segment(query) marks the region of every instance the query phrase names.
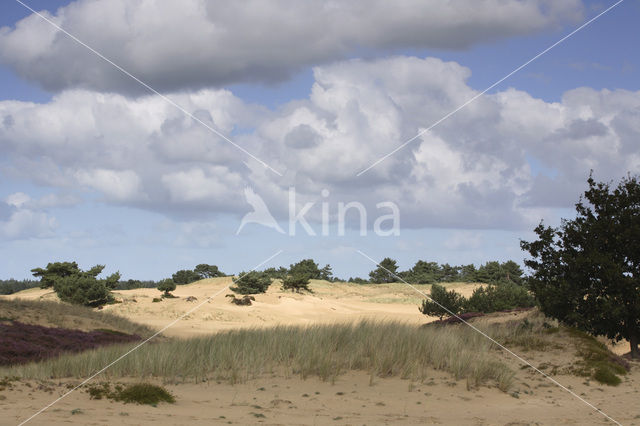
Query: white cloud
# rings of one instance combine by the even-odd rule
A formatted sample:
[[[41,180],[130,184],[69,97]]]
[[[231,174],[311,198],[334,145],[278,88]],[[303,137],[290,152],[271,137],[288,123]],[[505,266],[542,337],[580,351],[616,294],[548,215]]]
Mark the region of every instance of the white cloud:
[[[640,134],[640,92],[576,89],[566,93],[560,102],[549,103],[512,88],[479,99],[360,177],[355,174],[478,92],[465,83],[472,71],[457,64],[432,58],[394,57],[376,61],[350,60],[314,69],[315,81],[309,99],[295,100],[274,111],[247,105],[227,91],[206,90],[171,95],[176,101],[230,135],[238,128],[245,129],[232,137],[237,143],[285,174],[281,179],[155,96],[133,99],[87,91],[62,92],[47,104],[3,101],[0,108],[0,130],[0,148],[10,161],[3,173],[60,189],[65,194],[80,186],[99,191],[107,202],[151,210],[186,220],[210,220],[222,212],[243,215],[248,208],[242,196],[244,186],[251,186],[265,201],[273,214],[280,220],[287,218],[288,186],[296,186],[299,202],[318,201],[306,219],[320,221],[320,201],[331,203],[361,201],[374,217],[378,201],[394,201],[400,208],[403,227],[500,228],[530,227],[547,208],[571,207],[585,187],[585,181],[591,167],[598,179],[618,179],[627,172],[640,172],[637,144]],[[36,209],[35,204],[46,205],[46,199],[34,201],[15,195],[11,204]],[[327,188],[331,194],[325,201],[319,194]]]
[[[24,198],[17,204],[10,204],[19,198],[18,194],[13,194],[6,203],[0,201],[0,211],[5,213],[0,215],[0,237],[3,239],[12,240],[34,238],[43,238],[52,237],[57,226],[57,220],[46,213],[23,208],[23,204],[29,202]],[[25,196],[30,199],[26,194],[19,194]],[[10,206],[7,210],[6,206]]]
[[[554,28],[582,18],[583,6],[581,0],[485,0],[425,1],[407,0],[391,2],[385,0],[343,2],[282,0],[267,3],[259,1],[234,2],[185,0],[179,2],[110,0],[80,0],[58,10],[52,20],[158,90],[171,91],[217,86],[240,82],[272,82],[282,80],[304,67],[343,59],[359,49],[395,49],[418,48],[463,49],[473,45]],[[147,93],[140,85],[36,16],[31,15],[17,23],[15,28],[0,28],[0,62],[12,67],[18,74],[53,91],[74,88],[136,94]]]

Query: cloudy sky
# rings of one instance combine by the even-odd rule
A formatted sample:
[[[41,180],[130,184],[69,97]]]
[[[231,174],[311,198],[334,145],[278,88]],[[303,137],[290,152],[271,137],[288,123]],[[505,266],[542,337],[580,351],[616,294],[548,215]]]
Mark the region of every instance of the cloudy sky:
[[[28,278],[30,269],[51,261],[76,260],[85,268],[100,263],[128,278],[158,279],[200,263],[218,264],[226,273],[249,269],[282,250],[267,266],[285,265],[307,257],[332,265],[339,277],[364,276],[374,266],[355,249],[375,258],[394,257],[404,269],[420,259],[456,264],[523,258],[519,245],[542,218],[553,225],[572,214],[573,205],[584,190],[590,169],[600,181],[640,172],[640,56],[637,50],[640,3],[626,0],[483,95],[484,90],[609,7],[614,1],[549,0],[359,1],[346,2],[274,1],[23,0],[51,23],[12,0],[0,4],[0,278]],[[260,197],[285,233],[250,222],[237,234],[242,218],[253,209],[244,194],[247,187]],[[398,235],[376,235],[374,222],[390,212],[378,203],[395,203],[401,220]],[[367,212],[364,236],[355,209],[347,214],[345,235],[339,235],[339,203],[359,202]],[[298,222],[293,236],[288,221],[309,203],[304,217],[316,235],[312,235]],[[293,187],[296,204],[289,206]]]

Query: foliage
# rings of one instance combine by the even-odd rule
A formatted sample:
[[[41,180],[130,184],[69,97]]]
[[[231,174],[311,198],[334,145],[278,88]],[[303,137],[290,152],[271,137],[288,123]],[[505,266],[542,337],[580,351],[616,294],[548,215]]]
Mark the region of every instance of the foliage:
[[[201,276],[192,270],[180,270],[172,275],[172,280],[177,284],[189,284],[193,282],[201,280]]]
[[[238,276],[233,278],[234,287],[230,287],[230,290],[240,294],[252,294],[265,293],[271,284],[273,279],[266,273],[258,271],[251,271],[249,272],[241,272]]]
[[[231,298],[231,303],[241,306],[248,306],[252,305],[252,301],[255,301],[255,297],[247,295],[245,295],[241,298],[237,298],[234,294],[228,294],[225,296]]]
[[[500,284],[491,284],[485,287],[479,287],[474,290],[471,297],[465,302],[465,311],[470,312],[480,312],[487,313],[511,309],[531,307],[535,305],[535,300],[529,293],[525,287],[510,283],[504,283]]]
[[[170,292],[175,290],[176,288],[176,284],[173,279],[167,278],[168,279],[161,280],[158,285],[157,288],[159,291],[164,292],[164,296],[170,296]]]
[[[99,399],[106,398],[126,403],[135,403],[140,404],[155,405],[161,402],[175,403],[175,397],[164,388],[156,385],[145,383],[132,384],[125,387],[117,383],[112,391],[111,386],[107,381],[100,384],[93,384],[87,387],[87,391],[92,399]]]
[[[326,265],[322,268],[319,268],[319,265],[312,259],[305,259],[295,264],[291,264],[287,274],[288,275],[300,276],[305,275],[310,279],[314,279],[331,281],[333,279],[332,270],[330,265]],[[283,279],[286,277],[279,277]]]
[[[398,279],[396,275],[398,267],[396,261],[392,259],[387,257],[382,260],[377,268],[369,273],[371,283],[390,283],[398,281]]]
[[[273,279],[283,279],[287,276],[288,272],[287,268],[281,266],[277,269],[273,267],[265,269],[264,272],[266,275]]]
[[[288,290],[295,291],[299,293],[302,291],[311,291],[309,287],[309,279],[308,275],[297,273],[292,275],[289,275],[283,279],[282,284],[282,290]]]
[[[97,265],[86,271],[80,270],[75,262],[57,262],[48,264],[46,269],[36,268],[32,270],[33,275],[41,278],[41,288],[47,288],[53,286],[54,290],[62,301],[93,307],[100,306],[114,301],[111,292],[118,284],[121,275],[117,272],[109,276],[105,279],[97,279],[97,276],[101,273],[105,266],[103,265]]]
[[[223,272],[219,270],[218,266],[214,265],[202,264],[198,264],[194,269],[195,274],[197,274],[201,279],[221,277],[227,276]]]
[[[144,280],[144,281],[133,279],[129,279],[126,281],[120,281],[114,290],[127,290],[141,288],[157,288],[158,282],[150,280]]]
[[[56,262],[52,263],[48,263],[46,268],[35,268],[31,270],[33,276],[39,278],[40,278],[40,286],[42,289],[53,287],[56,281],[60,278],[80,274],[81,272],[76,262]]]
[[[521,241],[521,247],[533,257],[524,262],[534,273],[527,281],[544,313],[565,323],[595,335],[603,335],[613,340],[629,339],[632,357],[640,358],[639,341],[640,337],[640,183],[637,177],[626,176],[614,189],[609,183],[596,182],[591,175],[588,180],[589,187],[576,205],[576,219],[564,220],[558,229],[539,224],[535,229],[538,239],[532,242]]]
[[[369,280],[363,278],[357,277],[350,277],[348,281],[349,283],[364,284],[369,284]]]
[[[441,321],[445,315],[446,316],[457,315],[461,313],[465,304],[464,298],[453,290],[447,291],[444,287],[437,284],[433,284],[430,291],[430,299],[424,300],[421,307],[419,309],[423,314],[433,316],[438,316]]]
[[[0,280],[0,295],[7,295],[15,293],[23,290],[32,288],[40,285],[40,281],[30,280],[21,280],[9,279],[7,280]]]

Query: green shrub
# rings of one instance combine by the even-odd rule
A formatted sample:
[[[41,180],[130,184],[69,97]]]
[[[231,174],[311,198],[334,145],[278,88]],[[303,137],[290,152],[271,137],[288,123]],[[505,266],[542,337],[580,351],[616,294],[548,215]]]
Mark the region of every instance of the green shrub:
[[[174,403],[175,399],[172,394],[162,387],[155,385],[144,383],[131,385],[116,394],[115,400],[127,403],[133,403],[153,405],[163,402]]]
[[[474,290],[471,297],[465,302],[465,310],[468,312],[480,312],[487,313],[511,309],[531,307],[536,303],[525,287],[510,283],[506,283],[492,284],[485,287],[479,287]]]
[[[176,288],[176,284],[173,279],[168,278],[163,280],[158,283],[157,289],[163,292],[164,292],[163,297],[171,297],[171,296],[170,292],[175,290]]]
[[[282,290],[288,290],[295,291],[299,293],[302,291],[311,291],[309,287],[309,276],[305,274],[293,274],[285,277],[282,282]]]
[[[124,387],[120,384],[116,384],[113,390],[108,382],[91,385],[86,387],[91,399],[100,399],[105,398],[126,403],[134,403],[151,405],[155,405],[161,402],[175,403],[175,397],[162,387],[146,383],[135,384]]]
[[[448,291],[442,286],[435,284],[431,286],[430,296],[431,300],[424,300],[421,307],[419,309],[424,315],[437,316],[442,320],[444,316],[451,316],[453,313],[457,315],[461,313],[465,304],[465,300],[464,297],[452,290]]]
[[[272,278],[264,272],[254,271],[248,272],[241,272],[238,277],[233,278],[234,287],[230,287],[230,290],[240,294],[252,294],[265,293],[271,284],[272,282]]]
[[[192,270],[180,270],[172,275],[172,280],[177,284],[189,284],[196,281],[202,279],[201,275]]]

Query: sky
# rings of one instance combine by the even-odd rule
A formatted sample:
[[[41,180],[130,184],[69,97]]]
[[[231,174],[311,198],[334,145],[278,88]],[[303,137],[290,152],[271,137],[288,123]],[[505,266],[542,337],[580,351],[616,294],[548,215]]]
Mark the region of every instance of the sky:
[[[307,257],[331,266],[338,277],[366,276],[384,256],[397,259],[401,269],[408,269],[419,259],[455,265],[525,259],[518,241],[534,239],[533,228],[542,220],[554,226],[571,216],[591,170],[596,180],[611,181],[640,172],[640,57],[638,51],[640,3],[624,1],[494,87],[498,81],[614,4],[610,1],[505,0],[302,2],[287,0],[265,2],[78,0],[23,0],[25,4],[42,14],[50,23],[15,0],[0,3],[0,278],[30,278],[30,269],[55,261],[77,261],[82,268],[104,263],[106,273],[120,271],[124,279],[159,279],[201,263],[216,264],[226,273],[291,264]]]

